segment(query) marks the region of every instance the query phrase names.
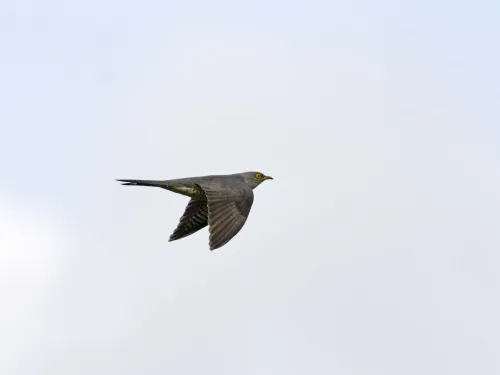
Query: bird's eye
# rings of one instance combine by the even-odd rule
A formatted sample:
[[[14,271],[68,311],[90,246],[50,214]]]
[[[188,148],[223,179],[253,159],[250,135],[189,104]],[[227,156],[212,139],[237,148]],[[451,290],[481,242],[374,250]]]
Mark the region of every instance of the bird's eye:
[[[258,173],[254,176],[258,179],[262,178],[262,174]]]

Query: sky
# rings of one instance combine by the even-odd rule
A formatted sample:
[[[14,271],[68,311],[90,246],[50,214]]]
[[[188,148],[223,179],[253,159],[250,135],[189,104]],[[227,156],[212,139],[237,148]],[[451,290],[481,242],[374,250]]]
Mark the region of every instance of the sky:
[[[61,374],[339,374],[351,375],[500,374],[500,110],[499,3],[491,1],[314,1],[191,2],[93,0],[77,2],[21,0],[0,3],[0,171],[0,373],[16,375]],[[257,187],[250,216],[242,231],[221,249],[209,252],[207,229],[179,241],[167,242],[187,204],[187,198],[155,188],[125,188],[113,180],[120,178],[166,179],[201,175],[233,173],[256,169],[275,178]]]

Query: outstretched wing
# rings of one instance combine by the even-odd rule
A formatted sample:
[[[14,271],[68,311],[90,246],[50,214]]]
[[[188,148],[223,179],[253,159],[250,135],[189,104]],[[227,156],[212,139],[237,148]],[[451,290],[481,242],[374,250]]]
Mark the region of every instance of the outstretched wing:
[[[208,225],[208,214],[207,201],[203,199],[196,199],[192,198],[189,202],[182,217],[181,218],[177,227],[170,237],[169,242],[183,238],[188,236],[202,229]]]
[[[214,181],[201,181],[199,185],[205,193],[208,203],[208,221],[210,237],[209,240],[210,250],[214,250],[221,247],[231,240],[243,227],[248,217],[254,198],[253,192],[243,181],[235,180]]]

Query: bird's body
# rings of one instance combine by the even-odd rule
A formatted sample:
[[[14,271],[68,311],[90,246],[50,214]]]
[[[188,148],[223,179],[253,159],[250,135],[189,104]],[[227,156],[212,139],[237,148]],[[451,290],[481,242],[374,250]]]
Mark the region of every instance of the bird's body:
[[[177,240],[193,234],[208,225],[210,233],[210,250],[214,250],[223,246],[239,232],[245,223],[253,203],[253,190],[264,181],[272,178],[258,172],[247,172],[229,175],[215,175],[166,180],[117,180],[126,185],[159,187],[191,198],[177,227],[170,237],[169,241]]]

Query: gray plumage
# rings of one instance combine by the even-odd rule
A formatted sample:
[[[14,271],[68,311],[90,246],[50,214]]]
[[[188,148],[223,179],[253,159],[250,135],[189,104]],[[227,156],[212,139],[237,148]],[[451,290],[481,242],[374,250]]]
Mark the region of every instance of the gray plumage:
[[[214,250],[223,246],[231,240],[243,227],[248,217],[254,198],[253,190],[263,182],[273,178],[258,172],[245,172],[231,175],[216,175],[167,180],[139,180],[121,179],[117,181],[129,186],[146,186],[159,187],[191,198],[176,228],[170,237],[169,242],[189,236],[209,225],[209,242],[210,250]]]

